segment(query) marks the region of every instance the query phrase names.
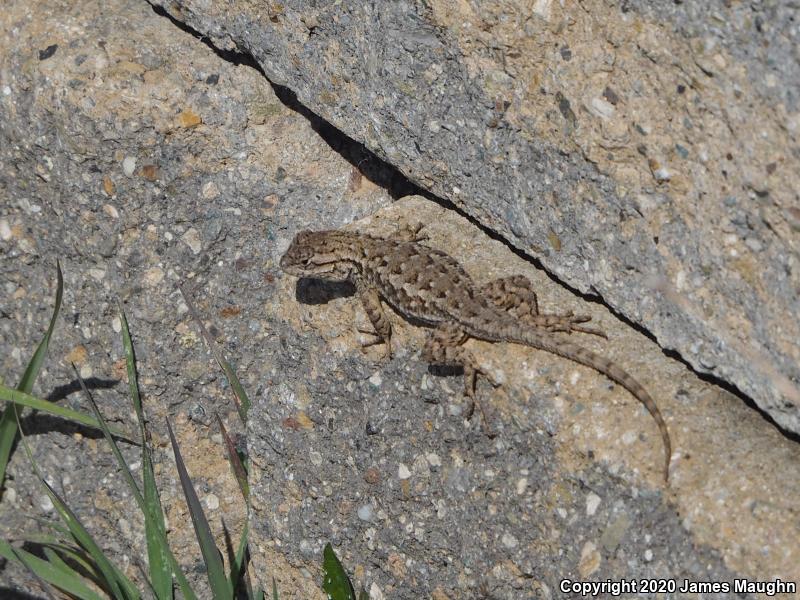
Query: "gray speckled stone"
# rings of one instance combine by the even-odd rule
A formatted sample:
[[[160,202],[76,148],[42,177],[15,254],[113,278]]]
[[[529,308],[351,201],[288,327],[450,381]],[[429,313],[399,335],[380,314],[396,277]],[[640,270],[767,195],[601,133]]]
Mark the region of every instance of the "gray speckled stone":
[[[294,90],[303,103],[426,188],[451,201],[581,292],[599,295],[619,313],[650,331],[665,349],[675,350],[694,368],[737,386],[784,428],[800,433],[800,321],[785,317],[800,313],[800,212],[798,194],[800,114],[797,107],[798,71],[796,32],[788,19],[797,9],[787,0],[763,3],[624,2],[613,8],[600,1],[572,5],[550,1],[465,3],[407,1],[372,4],[352,0],[318,5],[296,0],[275,3],[155,1],[223,48],[235,48],[253,55],[271,79]]]

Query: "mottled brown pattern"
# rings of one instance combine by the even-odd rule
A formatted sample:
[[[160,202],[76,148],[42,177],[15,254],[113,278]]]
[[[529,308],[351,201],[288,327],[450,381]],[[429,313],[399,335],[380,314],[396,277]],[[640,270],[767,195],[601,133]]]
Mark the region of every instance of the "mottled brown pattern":
[[[360,299],[375,330],[374,334],[391,348],[391,324],[381,305],[381,299],[406,318],[434,327],[423,352],[426,359],[436,363],[463,366],[465,373],[465,393],[473,395],[476,374],[480,372],[477,362],[463,344],[470,337],[487,341],[517,343],[548,351],[599,371],[628,390],[646,407],[659,427],[665,451],[664,476],[668,480],[671,452],[671,442],[666,424],[655,402],[642,385],[624,370],[606,358],[567,340],[561,333],[582,332],[605,336],[601,331],[581,326],[590,318],[585,316],[539,314],[537,299],[529,280],[520,276],[499,279],[481,287],[477,287],[458,262],[446,254],[423,244],[418,228],[401,231],[396,238],[381,238],[359,233],[336,230],[298,233],[280,262],[282,269],[292,275],[335,281],[350,281],[355,284]]]

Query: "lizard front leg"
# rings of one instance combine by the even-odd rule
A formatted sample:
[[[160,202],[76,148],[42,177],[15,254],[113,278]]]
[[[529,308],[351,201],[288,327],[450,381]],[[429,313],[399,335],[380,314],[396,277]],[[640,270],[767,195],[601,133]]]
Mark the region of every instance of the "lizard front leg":
[[[498,307],[529,325],[552,332],[562,332],[569,333],[576,331],[596,335],[607,338],[606,334],[597,329],[580,325],[591,320],[591,316],[581,315],[574,315],[571,311],[561,315],[539,313],[537,296],[529,279],[520,275],[516,275],[492,280],[479,289],[480,293]]]
[[[362,347],[368,347],[382,343],[386,343],[387,353],[387,359],[392,357],[391,344],[392,326],[381,303],[380,295],[376,289],[368,286],[362,282],[356,282],[356,286],[357,294],[368,317],[375,331],[358,330],[362,333],[366,333],[376,337],[373,341],[362,344]]]

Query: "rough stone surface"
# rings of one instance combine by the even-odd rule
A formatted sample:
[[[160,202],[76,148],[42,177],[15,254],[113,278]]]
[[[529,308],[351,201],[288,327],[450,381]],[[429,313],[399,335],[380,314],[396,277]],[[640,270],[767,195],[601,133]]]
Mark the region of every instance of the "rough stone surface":
[[[184,280],[213,334],[240,370],[244,385],[255,394],[261,363],[257,345],[272,332],[263,329],[261,301],[274,282],[263,252],[273,246],[277,227],[291,216],[293,203],[315,203],[347,222],[389,203],[390,197],[316,134],[321,125],[286,106],[256,68],[232,65],[139,0],[41,2],[5,2],[0,13],[0,375],[6,384],[16,384],[51,318],[57,258],[61,260],[65,282],[63,309],[35,394],[89,413],[69,364],[75,362],[108,419],[121,427],[134,428],[135,419],[128,395],[116,300],[123,301],[136,348],[141,388],[156,447],[156,472],[174,546],[201,598],[209,598],[200,556],[166,439],[165,418],[170,418],[215,533],[221,538],[223,519],[235,540],[246,513],[220,441],[214,413],[219,414],[244,447],[243,432],[227,386],[188,314],[176,286]],[[30,446],[43,473],[131,577],[138,578],[138,564],[146,554],[141,520],[107,445],[97,433],[40,414],[23,418]],[[55,518],[53,507],[33,476],[24,452],[16,451],[0,499],[0,537],[17,541],[37,531],[33,517]],[[14,598],[13,591],[38,589],[27,573],[14,564],[0,564],[0,598]],[[122,446],[135,475],[142,474],[138,449]],[[349,153],[367,175],[381,176],[367,159]],[[303,597],[299,587],[281,587],[284,593]]]
[[[265,309],[274,335],[259,350],[269,372],[247,427],[255,502],[251,524],[257,545],[284,553],[290,564],[314,564],[315,550],[329,540],[366,586],[375,585],[389,598],[444,597],[561,598],[560,579],[591,580],[662,577],[729,582],[732,575],[799,580],[798,507],[800,448],[753,411],[664,354],[656,344],[615,317],[600,304],[583,302],[500,242],[490,239],[462,216],[419,197],[410,196],[351,226],[361,231],[388,236],[402,224],[427,223],[428,245],[449,250],[478,282],[519,273],[532,279],[543,310],[589,313],[595,325],[611,334],[608,342],[582,336],[580,342],[608,356],[637,376],[652,392],[666,418],[676,446],[669,490],[665,494],[660,476],[661,447],[656,427],[638,401],[594,372],[554,356],[516,345],[469,342],[486,370],[502,387],[478,386],[487,420],[466,420],[461,377],[448,377],[428,368],[419,356],[426,332],[394,315],[395,356],[385,363],[381,347],[358,350],[370,338],[357,330],[370,328],[366,316],[348,287],[279,275]],[[322,228],[345,225],[304,205],[294,217],[305,223],[316,214]],[[371,520],[360,517],[364,505],[371,506]],[[292,232],[275,243],[285,249]]]
[[[155,1],[223,48],[237,49],[255,57],[270,79],[293,89],[304,104],[394,165],[422,186],[455,203],[576,289],[599,296],[622,315],[650,331],[664,348],[675,350],[697,370],[736,385],[785,429],[800,434],[800,321],[786,317],[800,313],[800,204],[799,199],[800,127],[797,8],[792,0],[764,2],[554,2],[550,0],[475,3],[453,0],[365,3],[353,0],[332,3],[183,0]]]
[[[559,597],[559,580],[653,577],[730,581],[736,576],[799,581],[800,448],[729,393],[699,378],[597,302],[585,302],[452,210],[416,197],[392,202],[404,185],[394,172],[324,125],[234,55],[219,55],[138,0],[27,2],[5,2],[0,21],[0,374],[15,384],[51,315],[55,258],[61,258],[66,285],[63,311],[36,394],[87,411],[68,364],[75,361],[111,422],[132,427],[115,304],[123,299],[136,344],[142,390],[156,445],[157,475],[173,541],[202,598],[211,598],[164,435],[164,419],[170,417],[216,534],[240,528],[244,511],[214,424],[214,412],[241,434],[228,387],[199,337],[175,286],[184,280],[213,335],[236,367],[254,404],[247,431],[253,490],[252,548],[256,574],[267,586],[275,576],[282,598],[321,598],[321,549],[330,540],[356,582],[370,590],[372,598]],[[359,229],[386,234],[407,221],[427,223],[430,243],[451,253],[480,281],[517,272],[533,278],[545,310],[589,312],[611,340],[581,339],[639,376],[661,406],[676,444],[671,488],[665,492],[658,477],[661,451],[654,423],[632,397],[592,371],[534,350],[506,344],[474,344],[485,367],[506,384],[496,390],[483,381],[479,390],[488,421],[465,419],[460,379],[430,371],[418,355],[425,332],[394,317],[399,348],[391,362],[381,362],[379,348],[360,350],[366,318],[346,286],[327,286],[283,276],[276,263],[298,228],[343,226],[356,221]],[[96,433],[37,415],[24,417],[35,456],[45,474],[126,572],[136,578],[144,541],[140,522],[105,444]],[[36,529],[30,517],[53,514],[22,453],[16,453],[0,501],[0,537],[17,540]],[[29,575],[13,564],[0,565],[0,597],[39,591]],[[618,89],[588,104],[599,116],[620,110]],[[137,449],[124,448],[131,463],[137,463]]]

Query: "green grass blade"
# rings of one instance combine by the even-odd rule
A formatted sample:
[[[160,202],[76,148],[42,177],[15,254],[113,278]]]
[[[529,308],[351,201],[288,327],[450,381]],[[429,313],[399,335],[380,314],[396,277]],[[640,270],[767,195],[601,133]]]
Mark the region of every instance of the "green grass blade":
[[[40,577],[24,560],[22,560],[17,549],[11,548],[17,559],[25,568],[31,576],[35,579],[46,595],[49,600],[56,600],[52,592],[53,592],[52,586]]]
[[[207,330],[200,317],[199,314],[189,296],[181,285],[179,289],[189,310],[190,315],[197,324],[216,361],[224,373],[229,383],[234,394],[234,401],[241,420],[244,425],[247,421],[247,416],[250,406],[250,402],[234,370],[224,358],[217,345]]]
[[[75,365],[72,364],[73,371],[83,393],[90,405],[95,415],[97,421],[103,434],[110,446],[113,453],[122,472],[124,478],[141,510],[144,511],[145,507],[143,496],[114,438],[93,397],[86,386]]]
[[[87,414],[58,405],[17,390],[12,389],[0,384],[0,401],[8,402],[18,406],[28,407],[60,417],[73,422],[98,429],[102,429],[100,423],[94,418]],[[130,441],[133,441],[131,436],[125,431],[115,428],[109,428],[113,436]],[[15,420],[14,411],[10,411],[10,413]]]
[[[62,519],[69,529],[76,543],[87,552],[102,575],[103,582],[107,587],[113,598],[123,600],[136,600],[140,597],[132,582],[113,565],[99,546],[82,524],[75,514],[46,481],[41,479],[53,503]]]
[[[81,576],[63,571],[49,562],[26,551],[12,548],[7,542],[0,540],[0,556],[10,561],[16,560],[21,562],[43,580],[70,595],[81,600],[103,600],[105,599],[89,587]]]
[[[279,600],[277,587],[276,584],[274,577],[272,580],[272,592],[273,600]]]
[[[63,294],[63,276],[59,262],[57,260],[57,283],[55,303],[49,326],[42,340],[38,346],[23,375],[17,388],[20,392],[30,393],[45,357],[61,306]],[[0,487],[2,487],[8,462],[17,436],[17,408],[14,404],[5,408],[0,417]]]
[[[221,555],[215,544],[208,522],[205,516],[183,460],[175,436],[168,420],[167,427],[181,484],[187,503],[197,539],[203,556],[207,571],[209,583],[215,600],[225,600],[232,598],[233,592],[231,584],[226,577]]]
[[[323,552],[323,569],[324,573],[323,590],[327,593],[330,600],[355,600],[355,594],[351,583],[341,563],[335,553],[330,543],[327,543]]]
[[[172,579],[173,574],[183,595],[186,600],[196,600],[196,596],[190,586],[168,543],[163,511],[155,481],[145,417],[139,389],[134,348],[127,319],[122,305],[118,303],[123,347],[125,355],[130,396],[138,422],[142,452],[144,502],[145,530],[148,552],[148,562],[154,593],[159,600],[170,600],[174,597]]]
[[[170,552],[166,540],[166,531],[162,507],[155,483],[152,464],[149,451],[145,450],[143,454],[143,463],[144,499],[146,507],[145,516],[145,531],[148,554],[148,565],[154,593],[158,600],[171,600],[174,596],[173,592],[172,573],[169,556]]]

